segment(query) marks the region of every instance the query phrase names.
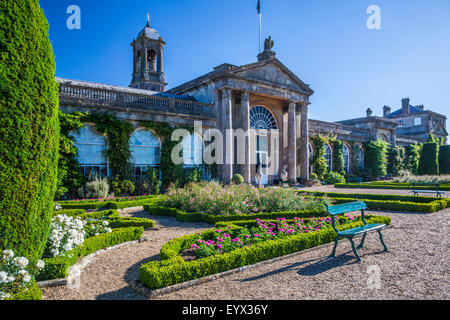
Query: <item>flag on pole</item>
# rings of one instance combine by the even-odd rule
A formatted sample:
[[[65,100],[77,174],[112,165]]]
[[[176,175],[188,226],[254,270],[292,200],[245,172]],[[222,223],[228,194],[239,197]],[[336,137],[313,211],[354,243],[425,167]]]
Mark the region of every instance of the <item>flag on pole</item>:
[[[261,0],[258,0],[257,6],[257,10],[259,17],[259,40],[258,38],[259,46],[259,51],[261,54]]]
[[[261,14],[261,4],[260,0],[258,0],[257,6],[257,10],[258,14]]]

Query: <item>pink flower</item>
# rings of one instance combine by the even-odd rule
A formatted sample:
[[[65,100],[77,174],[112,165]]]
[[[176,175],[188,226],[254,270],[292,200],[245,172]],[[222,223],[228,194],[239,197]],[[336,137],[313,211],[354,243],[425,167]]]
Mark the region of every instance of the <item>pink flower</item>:
[[[217,248],[222,249],[223,248],[221,244],[219,244],[218,243]]]

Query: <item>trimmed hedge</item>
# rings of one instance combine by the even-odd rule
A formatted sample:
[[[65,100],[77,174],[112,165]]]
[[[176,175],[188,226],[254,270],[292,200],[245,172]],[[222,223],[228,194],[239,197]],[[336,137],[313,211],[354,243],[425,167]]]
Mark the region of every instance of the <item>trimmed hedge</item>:
[[[446,174],[450,174],[450,145],[444,145],[440,147],[439,156],[439,166],[440,174],[442,175]]]
[[[438,160],[439,154],[439,144],[432,142],[423,144],[421,155],[419,162],[418,175],[439,175],[439,164]]]
[[[85,214],[85,210],[83,209],[62,209],[64,210],[55,211],[53,212],[53,216],[62,215],[66,215],[71,217],[75,216],[79,216]]]
[[[360,185],[351,183],[349,184],[335,184],[334,186],[337,188],[366,189],[381,189],[404,190],[412,190],[413,188],[412,184],[408,183],[381,182],[373,182],[369,183],[364,183]],[[417,190],[432,190],[432,191],[436,190],[436,186],[432,185],[416,185],[415,188]],[[444,184],[439,186],[439,190],[444,191],[450,191],[450,184]]]
[[[84,244],[67,253],[66,255],[54,258],[44,259],[45,267],[38,276],[36,279],[40,281],[45,280],[64,278],[68,276],[68,268],[77,262],[81,258],[93,253],[99,250],[114,246],[123,243],[137,240],[141,238],[144,230],[142,227],[130,227],[126,228],[114,229],[111,233],[103,234],[85,240]]]
[[[334,241],[336,234],[332,228],[328,228],[315,232],[304,234],[299,234],[280,239],[272,240],[237,249],[231,252],[191,261],[186,262],[179,256],[179,252],[187,248],[193,242],[189,242],[198,235],[190,235],[177,239],[173,240],[164,246],[161,251],[161,261],[154,261],[141,265],[139,272],[139,279],[144,285],[153,290],[227,271],[232,269],[254,264],[263,261],[301,251]],[[392,220],[388,217],[374,216],[367,216],[367,223],[383,223],[390,224]],[[337,227],[342,231],[362,226],[363,222],[360,221]],[[206,236],[215,230],[209,230],[200,234]]]
[[[145,205],[143,209],[151,215],[156,216],[166,216],[175,218],[179,221],[184,222],[201,222],[210,224],[214,224],[218,222],[229,221],[245,221],[249,219],[271,219],[279,217],[290,218],[299,217],[304,218],[326,216],[326,209],[324,206],[323,210],[307,211],[291,211],[267,213],[260,213],[248,215],[249,214],[233,215],[226,216],[224,215],[213,215],[206,213],[192,213],[173,208],[167,208],[154,204],[152,205]]]
[[[55,64],[53,52],[48,33],[49,26],[37,0],[19,0],[15,1],[0,1],[0,181],[0,249],[14,249],[17,255],[36,260],[43,254],[50,228],[50,223],[53,213],[53,200],[56,189],[59,139],[58,108],[58,87],[55,78]]]
[[[59,202],[63,209],[82,209],[86,210],[105,209],[121,209],[141,206],[152,203],[159,200],[161,196],[153,196],[155,197],[150,197],[142,199],[126,201],[121,201],[89,202],[81,203],[83,202],[78,203],[73,201],[67,202]]]
[[[30,287],[27,288],[11,296],[11,298],[6,300],[42,300],[42,294],[36,282],[33,282]]]

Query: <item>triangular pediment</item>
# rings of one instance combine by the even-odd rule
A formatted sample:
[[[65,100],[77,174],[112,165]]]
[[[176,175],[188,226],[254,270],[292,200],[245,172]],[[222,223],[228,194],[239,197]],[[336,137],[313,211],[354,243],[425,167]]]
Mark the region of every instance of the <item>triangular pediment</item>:
[[[240,67],[232,72],[236,76],[253,81],[263,82],[274,86],[288,89],[300,92],[307,92],[312,94],[313,92],[309,86],[302,81],[292,72],[276,59],[271,60],[271,61],[263,63],[257,63]]]

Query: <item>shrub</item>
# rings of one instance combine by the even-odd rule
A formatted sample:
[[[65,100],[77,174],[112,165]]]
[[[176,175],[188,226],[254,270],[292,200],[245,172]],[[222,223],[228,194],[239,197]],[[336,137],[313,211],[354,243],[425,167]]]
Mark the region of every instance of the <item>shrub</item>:
[[[366,180],[372,180],[386,176],[387,172],[387,151],[388,143],[382,140],[376,140],[365,144],[365,158],[364,156],[365,168],[364,173]]]
[[[319,180],[323,180],[323,178],[325,174],[328,170],[328,165],[326,160],[324,157],[325,153],[324,149],[324,145],[326,140],[325,138],[319,135],[315,135],[310,138],[310,139],[313,145],[314,151],[313,160],[312,158],[312,163],[314,170],[314,172],[317,176]]]
[[[114,195],[119,196],[126,195],[130,195],[134,192],[135,188],[134,183],[129,180],[120,180],[117,178],[111,182],[111,187],[114,194]]]
[[[314,181],[318,180],[318,178],[317,174],[313,173],[311,173],[310,178],[310,180],[314,180]]]
[[[65,278],[67,276],[68,268],[77,262],[79,258],[81,258],[99,250],[120,244],[121,243],[133,241],[140,239],[143,233],[143,228],[131,227],[127,228],[114,229],[111,233],[102,234],[85,240],[82,246],[76,248],[63,256],[49,259],[44,259],[45,264],[45,268],[41,271],[37,277],[38,281],[53,279]]]
[[[399,176],[401,171],[403,170],[404,166],[405,149],[403,147],[399,146],[395,146],[395,147],[391,145],[388,149],[388,162],[387,171],[393,175],[394,176]]]
[[[181,251],[188,248],[197,235],[192,235],[171,241],[171,246],[165,246],[165,251],[161,250],[161,259],[168,258],[160,261],[154,261],[141,265],[139,272],[139,281],[152,290],[196,279],[267,260],[286,255],[331,242],[334,240],[336,234],[332,228],[328,228],[317,231],[290,236],[284,238],[262,242],[251,246],[237,249],[230,252],[197,260],[186,262],[177,254]],[[371,216],[367,216],[367,223],[383,223],[390,224],[391,219],[387,217]],[[361,226],[363,222],[357,222],[344,225],[337,227],[342,231]],[[211,235],[214,231],[209,230],[199,235],[207,237]]]
[[[109,186],[107,178],[99,179],[97,176],[93,181],[87,182],[85,187],[82,191],[82,197],[89,198],[104,198],[108,196],[109,192]]]
[[[440,175],[449,175],[450,173],[450,145],[444,145],[440,147],[439,156],[439,165]]]
[[[404,169],[410,172],[411,174],[416,175],[418,171],[420,156],[422,146],[418,144],[411,144],[405,148],[404,167]]]
[[[345,177],[341,174],[337,172],[330,172],[326,174],[325,175],[324,180],[326,184],[333,185],[337,183],[345,183]]]
[[[419,175],[439,175],[439,165],[438,161],[439,147],[437,143],[425,143],[423,146],[420,158],[418,172]]]
[[[244,183],[244,178],[239,174],[235,174],[232,178],[232,183],[235,185],[240,185]]]
[[[343,142],[339,140],[334,140],[333,143],[333,151],[334,149],[333,156],[333,167],[334,171],[342,175],[345,175],[345,165],[343,153]]]
[[[58,88],[55,79],[55,63],[52,48],[48,36],[48,24],[37,0],[18,0],[13,2],[7,1],[0,1],[0,182],[0,249],[14,248],[17,254],[30,258],[39,258],[43,253],[50,226],[50,222],[53,212],[53,200],[56,188],[59,138],[58,113]]]
[[[147,174],[151,190],[150,192],[155,195],[161,194],[160,193],[161,180],[159,178],[159,174],[158,170],[150,167],[147,170]]]

